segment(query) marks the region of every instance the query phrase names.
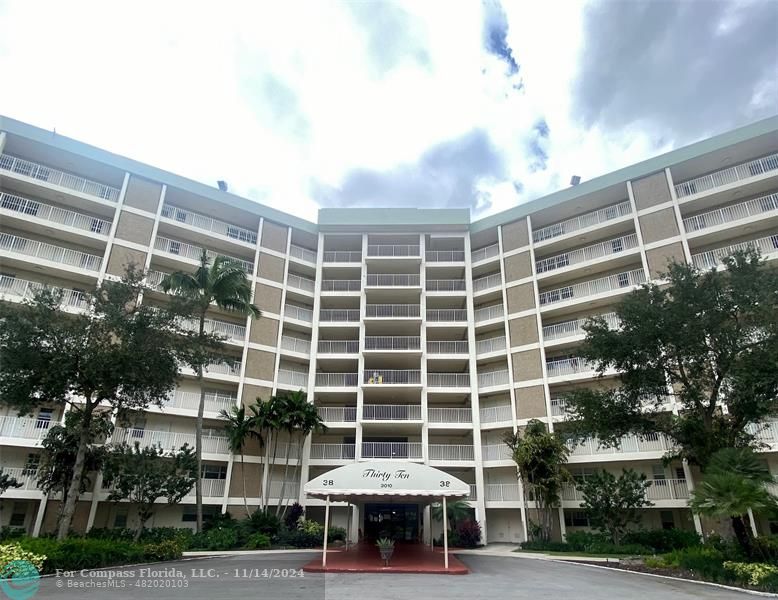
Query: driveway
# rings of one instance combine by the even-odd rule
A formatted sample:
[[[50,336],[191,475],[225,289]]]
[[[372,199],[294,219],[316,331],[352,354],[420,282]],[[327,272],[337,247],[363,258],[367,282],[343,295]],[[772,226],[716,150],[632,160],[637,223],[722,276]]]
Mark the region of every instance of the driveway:
[[[472,569],[470,575],[332,574],[301,574],[300,567],[311,559],[311,553],[289,553],[285,554],[256,554],[201,558],[124,569],[126,573],[79,573],[43,578],[34,599],[85,600],[134,600],[147,598],[157,600],[246,600],[253,599],[284,600],[353,600],[378,599],[471,600],[481,598],[500,600],[529,599],[595,600],[612,599],[712,600],[754,597],[746,594],[712,587],[543,560],[466,554],[459,557]]]

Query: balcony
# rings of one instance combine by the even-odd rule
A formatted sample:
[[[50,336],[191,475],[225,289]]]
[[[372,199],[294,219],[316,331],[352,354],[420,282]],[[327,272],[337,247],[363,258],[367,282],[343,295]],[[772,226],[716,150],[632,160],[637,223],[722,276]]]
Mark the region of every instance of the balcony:
[[[332,422],[336,423],[349,422],[356,422],[356,407],[340,407],[318,406],[317,410],[319,417],[325,422]]]
[[[120,189],[100,183],[72,174],[6,154],[1,154],[0,159],[0,170],[18,174],[32,179],[61,187],[87,195],[114,202],[119,201]]]
[[[51,422],[50,420],[26,417],[0,416],[0,437],[20,438],[30,440],[40,440],[47,436]]]
[[[235,240],[252,244],[257,244],[257,232],[234,225],[178,207],[166,203],[162,208],[161,217],[169,219],[178,223],[186,224],[198,229],[212,233],[218,234]]]
[[[596,368],[596,364],[588,362],[582,358],[578,357],[546,360],[547,377],[552,377],[585,373],[594,373]]]
[[[425,283],[425,289],[429,292],[464,292],[466,289],[466,284],[464,279],[427,279]]]
[[[47,286],[39,283],[4,275],[0,275],[0,297],[7,299],[11,298],[18,302],[25,300],[33,300],[36,291],[46,288]],[[72,290],[51,286],[47,288],[63,293],[61,307],[68,308],[85,309],[88,307],[87,298],[83,292],[76,290]]]
[[[53,245],[5,233],[0,233],[0,249],[14,254],[45,260],[64,265],[75,267],[89,271],[98,272],[102,261],[102,257],[63,247]]]
[[[482,407],[479,410],[479,416],[481,424],[486,424],[506,422],[513,422],[513,412],[510,404],[496,406]]]
[[[504,304],[499,304],[497,305],[489,306],[475,309],[474,314],[475,322],[479,323],[495,319],[504,317]]]
[[[473,501],[477,500],[477,488],[476,484],[468,484],[469,486],[469,494],[466,500]]]
[[[325,322],[358,322],[360,319],[360,309],[320,309],[319,320]]]
[[[482,461],[512,461],[511,449],[506,445],[502,443],[500,444],[486,444],[482,445]]]
[[[474,453],[473,446],[469,444],[428,444],[429,460],[440,461],[474,461]]]
[[[201,479],[202,485],[202,496],[205,498],[223,498],[225,490],[226,479],[206,479]],[[194,487],[186,494],[185,498],[191,499],[195,496],[196,492]]]
[[[245,340],[246,330],[245,326],[208,318],[204,320],[204,331],[208,334],[214,334],[225,337],[228,340],[238,342]],[[180,321],[181,327],[189,331],[199,332],[199,320],[193,318]]]
[[[287,369],[279,369],[278,374],[278,384],[285,385],[301,389],[306,389],[308,386],[308,379],[309,375],[308,372],[302,371],[298,371]]]
[[[377,369],[365,369],[363,376],[363,384],[376,386],[379,385],[421,385],[421,371],[408,369],[397,370]]]
[[[357,387],[359,378],[358,377],[358,373],[332,373],[316,372],[315,386],[320,387]]]
[[[417,274],[368,274],[367,277],[366,285],[372,287],[415,287],[420,285],[420,276]]]
[[[311,341],[306,339],[283,335],[281,339],[281,349],[287,351],[309,355],[311,350]]]
[[[471,262],[475,263],[495,257],[499,256],[499,244],[496,243],[491,245],[472,251],[471,256]]]
[[[137,428],[130,428],[116,427],[113,437],[113,444],[120,444],[124,443],[132,445],[136,442],[145,447],[159,445],[165,452],[176,451],[185,444],[195,449],[195,434],[164,431],[159,431]],[[220,454],[225,455],[229,454],[229,439],[225,436],[204,433],[202,439],[203,443],[202,452],[209,454]]]
[[[712,173],[675,185],[676,194],[679,199],[698,194],[767,173],[778,170],[778,153]]]
[[[632,234],[624,236],[595,244],[540,260],[536,261],[536,272],[540,274],[612,255],[613,255],[638,247],[638,239],[636,234]]]
[[[194,261],[199,262],[202,254],[203,248],[199,246],[195,246],[179,241],[159,236],[155,239],[155,249],[162,252],[169,254],[186,258]],[[253,263],[242,259],[206,250],[206,254],[212,262],[218,256],[222,256],[230,261],[235,263],[246,272],[250,274],[253,272]]]
[[[417,351],[421,349],[419,336],[365,336],[365,351]]]
[[[508,385],[510,382],[508,371],[507,369],[503,370],[481,373],[478,374],[478,387],[479,389],[501,385]]]
[[[425,251],[425,258],[427,262],[464,262],[465,254],[463,250],[452,250],[448,251]]]
[[[557,398],[550,398],[551,412],[552,416],[566,416],[567,413],[566,408],[566,402],[564,398],[557,397]]]
[[[313,322],[313,311],[307,308],[294,305],[286,304],[284,307],[284,317],[289,318],[308,323]]]
[[[312,294],[315,292],[315,280],[299,276],[292,273],[288,273],[287,278],[287,286],[296,289]]]
[[[31,217],[100,235],[107,236],[111,225],[110,221],[105,220],[47,204],[3,192],[0,195],[0,208],[22,215],[26,215]]]
[[[545,306],[562,302],[590,297],[608,292],[640,285],[646,280],[643,269],[637,269],[601,278],[542,292],[539,295],[540,305]]]
[[[757,424],[749,424],[747,427],[747,431],[751,434],[756,436],[757,440],[772,447],[778,444],[778,421],[773,420]]]
[[[235,376],[240,376],[241,366],[242,365],[241,361],[229,358],[226,358],[218,362],[213,362],[207,365],[206,372],[210,374],[215,374]]]
[[[690,496],[688,485],[686,479],[664,479],[650,478],[646,480],[650,485],[646,490],[645,497],[649,500],[653,501],[676,500],[687,500]],[[562,500],[577,502],[583,501],[583,494],[576,485],[565,484],[562,493]]]
[[[468,354],[468,342],[465,340],[454,340],[452,341],[427,341],[427,354]]]
[[[778,192],[765,196],[725,207],[683,219],[684,227],[687,233],[691,233],[760,215],[778,212]]]
[[[469,373],[449,373],[427,372],[427,386],[437,388],[470,388],[470,377]]]
[[[367,257],[420,257],[420,245],[368,245]]]
[[[13,478],[20,484],[23,485],[19,488],[9,488],[6,493],[6,497],[15,490],[26,491],[38,491],[37,480],[38,474],[37,469],[21,467],[11,467],[11,468],[4,466],[2,470],[3,474]]]
[[[314,264],[317,262],[317,252],[291,243],[290,248],[290,257]]]
[[[361,251],[325,251],[323,254],[323,262],[328,263],[361,263],[362,259]]]
[[[420,304],[366,304],[366,318],[402,318],[407,319],[411,318],[415,319],[420,317]],[[355,320],[360,320],[358,314]]]
[[[176,390],[163,404],[163,408],[170,408],[197,411],[199,407],[200,397],[200,392],[191,392]],[[204,408],[206,412],[218,413],[223,410],[229,412],[232,407],[236,406],[237,397],[227,393],[216,391],[206,391]]]
[[[762,255],[773,253],[778,250],[778,233],[769,236],[741,243],[731,245],[705,252],[699,253],[692,255],[692,261],[695,267],[702,269],[709,269],[718,267],[724,258],[730,256],[736,251],[750,249],[756,249],[760,251]]]
[[[322,281],[322,285],[321,292],[359,292],[361,289],[361,280],[346,280],[328,279]]]
[[[368,421],[421,421],[421,405],[395,405],[373,404],[364,404],[362,419]]]
[[[588,316],[587,318],[581,318],[550,325],[543,327],[543,337],[545,341],[549,341],[582,335],[586,335],[583,327],[589,320]],[[610,329],[618,329],[620,322],[615,312],[602,314],[598,316],[606,321]]]
[[[476,354],[479,355],[495,352],[505,351],[507,347],[507,341],[505,336],[490,338],[476,341]]]
[[[514,502],[522,500],[518,482],[513,483],[503,483],[485,484],[485,499],[487,502],[492,501],[507,501]]]
[[[428,419],[429,423],[444,424],[468,424],[472,423],[472,409],[468,407],[428,407]]]
[[[270,482],[268,497],[272,499],[277,499],[281,497],[281,491],[283,487],[283,496],[287,499],[291,498],[293,499],[299,497],[299,491],[300,481],[282,481],[274,480]]]
[[[478,278],[473,280],[473,289],[474,293],[479,292],[498,287],[502,284],[502,278],[501,273],[497,273]]]
[[[426,320],[430,322],[467,322],[467,309],[426,309]]]
[[[371,459],[422,459],[422,444],[419,442],[362,442],[362,458]]]
[[[312,443],[310,451],[310,459],[319,460],[353,460],[355,457],[355,444],[329,443]]]
[[[645,452],[666,452],[672,448],[671,444],[663,434],[650,434],[641,439],[634,435],[629,435],[622,437],[619,447],[608,447],[600,446],[598,440],[594,438],[588,438],[579,444],[572,440],[566,443],[571,450],[571,456],[593,456],[618,455]]]
[[[568,234],[572,232],[595,226],[605,222],[629,215],[632,211],[631,206],[629,201],[625,201],[618,204],[610,206],[591,212],[557,223],[543,227],[533,231],[533,242],[538,243]]]
[[[318,353],[323,354],[358,354],[359,350],[359,340],[319,340],[317,348]]]

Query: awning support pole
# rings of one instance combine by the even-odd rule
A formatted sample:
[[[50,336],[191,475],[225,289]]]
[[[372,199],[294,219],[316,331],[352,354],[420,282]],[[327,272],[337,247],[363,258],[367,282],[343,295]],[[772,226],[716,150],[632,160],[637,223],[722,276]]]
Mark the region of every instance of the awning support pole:
[[[329,522],[330,500],[330,495],[326,495],[325,513],[324,536],[323,544],[322,567],[326,569],[327,549]]]
[[[348,508],[347,513],[347,527],[346,548],[348,552],[350,543],[351,525],[352,506],[350,498],[348,498],[347,503]]]
[[[444,547],[444,566],[447,570],[449,566],[448,547],[448,534],[447,511],[447,505],[446,496],[442,496],[443,514],[443,525]]]

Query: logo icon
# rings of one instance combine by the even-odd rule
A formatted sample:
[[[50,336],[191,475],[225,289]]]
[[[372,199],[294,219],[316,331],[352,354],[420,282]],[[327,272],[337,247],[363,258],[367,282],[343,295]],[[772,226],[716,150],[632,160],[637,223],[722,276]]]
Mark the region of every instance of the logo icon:
[[[25,560],[14,560],[9,562],[0,569],[0,589],[9,600],[28,600],[34,596],[39,591],[40,585],[40,573],[33,563]]]

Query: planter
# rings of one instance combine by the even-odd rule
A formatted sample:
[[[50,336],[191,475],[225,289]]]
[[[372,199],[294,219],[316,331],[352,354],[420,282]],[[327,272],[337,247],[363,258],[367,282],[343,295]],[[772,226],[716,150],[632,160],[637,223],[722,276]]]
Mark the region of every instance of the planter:
[[[380,548],[380,554],[385,566],[388,566],[394,551],[394,548]]]

